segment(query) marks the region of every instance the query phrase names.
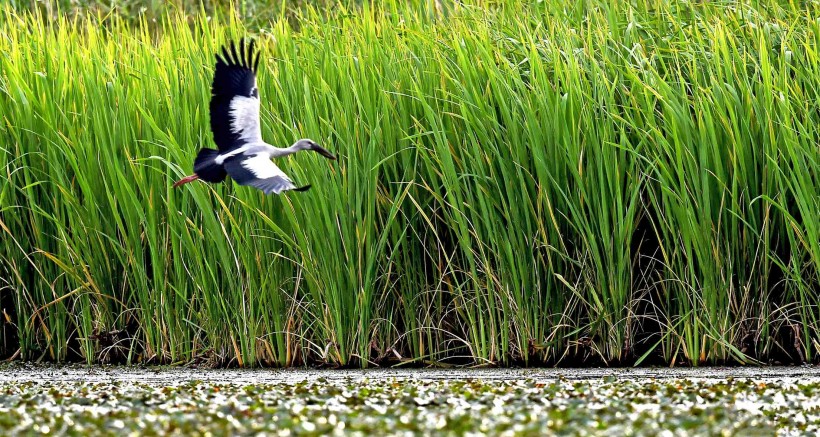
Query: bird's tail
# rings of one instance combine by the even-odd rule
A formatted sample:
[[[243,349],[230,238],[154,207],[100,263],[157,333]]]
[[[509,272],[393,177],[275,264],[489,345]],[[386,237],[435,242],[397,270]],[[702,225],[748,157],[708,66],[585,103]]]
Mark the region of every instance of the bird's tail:
[[[202,148],[195,159],[194,166],[194,171],[200,180],[213,183],[221,182],[226,178],[227,174],[223,166],[215,162],[216,157],[220,155],[218,150],[206,148]]]

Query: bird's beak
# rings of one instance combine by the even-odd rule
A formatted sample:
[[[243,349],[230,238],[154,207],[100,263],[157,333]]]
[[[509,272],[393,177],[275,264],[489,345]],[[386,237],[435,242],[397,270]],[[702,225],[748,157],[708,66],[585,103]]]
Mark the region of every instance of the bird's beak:
[[[336,156],[326,149],[320,146],[316,145],[312,146],[312,150],[327,158],[331,160],[336,160],[337,158]]]

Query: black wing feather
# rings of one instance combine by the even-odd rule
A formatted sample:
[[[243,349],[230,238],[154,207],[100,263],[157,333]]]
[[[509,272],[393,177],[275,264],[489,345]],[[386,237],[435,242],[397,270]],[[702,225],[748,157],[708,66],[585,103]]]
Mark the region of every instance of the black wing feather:
[[[230,50],[223,46],[221,54],[216,56],[216,63],[212,86],[212,97],[210,103],[210,120],[215,142],[220,152],[226,152],[242,146],[247,143],[239,134],[232,131],[232,121],[230,103],[235,96],[252,97],[258,97],[258,92],[256,88],[256,76],[260,55],[256,50],[253,41],[248,44],[244,39],[240,41],[238,52],[235,42],[230,44]]]

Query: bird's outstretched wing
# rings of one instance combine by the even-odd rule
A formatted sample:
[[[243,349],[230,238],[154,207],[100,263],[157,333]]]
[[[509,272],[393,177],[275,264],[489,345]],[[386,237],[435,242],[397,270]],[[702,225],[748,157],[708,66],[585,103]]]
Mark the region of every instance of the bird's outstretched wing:
[[[310,185],[301,187],[297,187],[283,171],[271,161],[267,155],[261,154],[245,155],[247,154],[239,154],[239,155],[226,159],[223,165],[225,169],[232,179],[240,185],[251,186],[255,187],[261,190],[266,194],[274,193],[279,194],[287,190],[304,191],[310,188]]]
[[[260,101],[256,80],[256,73],[260,57],[252,42],[248,45],[243,38],[238,47],[232,42],[229,47],[222,47],[222,53],[217,58],[212,86],[212,97],[210,103],[210,121],[215,143],[221,153],[238,148],[248,143],[262,141],[259,116]]]

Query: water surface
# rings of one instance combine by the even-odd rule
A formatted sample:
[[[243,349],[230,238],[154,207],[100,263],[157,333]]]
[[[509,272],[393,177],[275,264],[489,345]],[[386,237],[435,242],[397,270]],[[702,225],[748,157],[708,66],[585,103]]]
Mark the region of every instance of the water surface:
[[[265,435],[371,434],[406,435],[426,434],[453,435],[481,434],[504,435],[814,435],[820,427],[820,372],[815,367],[670,369],[556,369],[522,370],[497,369],[443,370],[207,370],[172,368],[68,367],[17,365],[0,368],[0,434],[131,435],[175,434],[180,435]]]

